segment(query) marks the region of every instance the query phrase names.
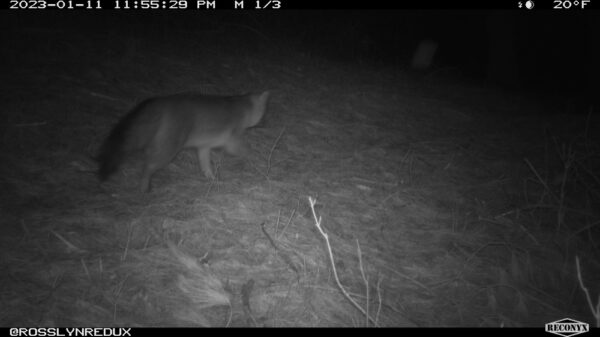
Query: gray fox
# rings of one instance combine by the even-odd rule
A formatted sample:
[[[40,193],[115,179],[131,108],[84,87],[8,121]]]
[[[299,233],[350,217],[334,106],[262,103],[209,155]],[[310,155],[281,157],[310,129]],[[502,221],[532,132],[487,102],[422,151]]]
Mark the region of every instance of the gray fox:
[[[260,93],[237,96],[211,96],[187,93],[147,99],[138,105],[117,123],[101,147],[98,155],[99,169],[98,173],[100,180],[104,181],[117,170],[123,161],[130,155],[142,151],[144,160],[140,184],[141,192],[150,191],[150,179],[155,172],[170,163],[180,150],[187,148],[196,149],[200,167],[206,177],[212,179],[216,178],[211,170],[210,151],[214,148],[224,148],[228,153],[239,154],[244,130],[258,124],[265,112],[270,91]]]

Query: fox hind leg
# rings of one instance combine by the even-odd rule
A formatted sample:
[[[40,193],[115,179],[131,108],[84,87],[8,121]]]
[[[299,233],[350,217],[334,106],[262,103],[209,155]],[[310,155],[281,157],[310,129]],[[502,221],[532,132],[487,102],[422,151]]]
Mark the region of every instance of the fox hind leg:
[[[142,172],[142,176],[140,186],[141,192],[145,193],[150,192],[151,188],[151,184],[150,183],[151,179],[155,172],[169,164],[172,158],[172,157],[167,160],[163,158],[159,159],[160,158],[153,158],[152,160],[146,161]]]
[[[150,192],[150,181],[151,177],[154,173],[156,170],[156,168],[153,168],[149,165],[145,165],[142,174],[142,176],[140,184],[140,190],[142,193],[146,193]]]
[[[234,155],[238,156],[244,153],[245,151],[245,146],[240,136],[231,136],[231,138],[225,143],[224,147],[225,151],[232,155]]]
[[[211,168],[210,153],[211,150],[210,147],[202,147],[197,149],[197,154],[200,166],[201,169],[205,176],[210,179],[213,180],[215,179],[215,175],[213,173]]]
[[[146,153],[146,158],[142,172],[142,176],[140,184],[140,188],[142,192],[150,192],[151,186],[151,179],[155,172],[162,168],[166,166],[171,162],[178,152],[176,149],[178,147],[168,146],[163,146],[162,148],[157,146],[151,146]]]

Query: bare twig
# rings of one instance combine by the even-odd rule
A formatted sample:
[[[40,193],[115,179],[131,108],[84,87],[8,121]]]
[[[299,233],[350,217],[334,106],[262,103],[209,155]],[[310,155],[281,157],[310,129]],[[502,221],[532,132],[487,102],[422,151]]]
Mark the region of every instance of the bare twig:
[[[126,244],[124,251],[121,257],[121,261],[125,261],[127,257],[128,253],[129,247],[131,240],[133,229],[133,227],[131,223],[128,227],[128,232]]]
[[[559,201],[558,197],[555,195],[546,182],[537,171],[535,168],[528,159],[525,158],[524,160],[528,166],[535,175],[540,183],[541,184],[542,184],[552,198],[558,203]]]
[[[299,271],[286,251],[283,250],[278,247],[273,239],[266,230],[264,221],[260,226],[263,232],[268,239],[271,244],[277,252],[279,252],[278,256],[280,256],[283,260],[296,274],[299,280],[300,275]]]
[[[272,155],[280,140],[286,128],[284,126],[280,132],[270,150],[267,160],[267,170],[265,175],[267,178],[268,179],[271,167],[271,161]]]
[[[566,188],[567,183],[569,174],[571,170],[572,165],[575,160],[575,152],[570,145],[567,150],[563,145],[563,149],[559,155],[563,163],[563,175],[561,179],[560,191],[557,216],[557,231],[559,230],[564,220],[564,216],[566,212],[565,208]]]
[[[279,238],[283,235],[290,224],[292,220],[293,219],[296,212],[296,210],[299,206],[299,199],[298,201],[298,205],[293,209],[291,214],[286,224],[283,228],[281,232],[277,235],[277,238]]]
[[[379,321],[379,317],[381,310],[382,305],[381,290],[380,286],[382,279],[383,281],[383,277],[378,277],[378,280],[376,285],[378,300],[378,308],[375,317],[375,323],[377,326]]]
[[[592,313],[596,320],[596,327],[600,327],[600,296],[599,294],[595,309],[589,291],[585,286],[582,279],[580,265],[579,258],[580,257],[576,256],[576,262],[577,276],[580,286],[585,293],[587,302]]]
[[[365,285],[366,291],[366,304],[365,308],[366,314],[365,313],[366,323],[365,321],[366,327],[368,327],[369,321],[369,285],[367,277],[365,275],[362,259],[362,253],[360,247],[360,245],[358,239],[356,239],[358,257],[359,259],[359,267],[361,274],[361,276]]]
[[[333,272],[336,283],[338,287],[346,299],[348,299],[355,308],[359,310],[362,314],[366,316],[369,321],[376,326],[377,326],[376,320],[367,315],[367,313],[349,294],[340,282],[335,265],[331,246],[329,241],[328,234],[324,232],[321,226],[321,220],[322,220],[320,216],[317,217],[314,207],[316,203],[316,199],[311,198],[313,197],[308,197],[309,202],[315,223],[315,225],[320,233],[325,239],[329,257]]]
[[[89,281],[91,281],[91,277],[88,269],[84,259],[82,257],[80,260],[85,273]]]
[[[63,236],[56,232],[52,230],[49,231],[55,236],[62,242],[66,245],[68,251],[79,253],[85,252],[85,250],[79,248],[64,238]]]
[[[281,209],[279,209],[278,212],[276,224],[274,233],[275,232],[277,234],[279,229],[279,225],[281,216]],[[278,238],[280,237],[278,236],[277,236]]]

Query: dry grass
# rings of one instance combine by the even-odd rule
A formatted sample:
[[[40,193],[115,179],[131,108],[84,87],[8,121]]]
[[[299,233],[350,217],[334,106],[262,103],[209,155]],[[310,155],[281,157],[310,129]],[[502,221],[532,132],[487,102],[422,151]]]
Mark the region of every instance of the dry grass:
[[[458,83],[417,82],[399,69],[338,64],[320,56],[297,53],[293,47],[273,47],[265,41],[222,30],[199,31],[146,38],[137,30],[125,31],[72,29],[55,24],[52,29],[39,25],[11,25],[3,54],[8,65],[1,90],[3,115],[0,124],[0,229],[0,271],[0,325],[7,326],[392,326],[536,326],[565,317],[591,322],[595,319],[577,278],[575,258],[578,254],[581,278],[593,300],[598,292],[599,177],[597,117],[538,114],[516,98]],[[115,121],[139,100],[151,95],[193,90],[214,93],[238,93],[272,88],[273,96],[264,125],[247,133],[253,154],[246,159],[215,155],[219,179],[212,183],[203,178],[191,153],[183,153],[153,179],[153,193],[138,194],[138,173],[134,161],[104,186],[97,183],[93,155]],[[316,227],[307,196],[316,197],[315,211],[328,238],[328,247]],[[355,307],[335,285],[338,281],[363,312]]]

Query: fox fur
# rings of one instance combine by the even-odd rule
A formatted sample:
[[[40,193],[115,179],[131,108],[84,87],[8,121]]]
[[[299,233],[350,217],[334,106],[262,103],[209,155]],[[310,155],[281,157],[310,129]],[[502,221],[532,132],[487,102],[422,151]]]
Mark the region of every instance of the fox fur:
[[[265,113],[270,93],[266,92],[236,96],[211,96],[185,93],[147,99],[139,104],[128,114],[121,119],[112,130],[101,147],[98,155],[99,169],[98,174],[101,181],[107,180],[131,154],[142,152],[143,156],[143,164],[140,185],[141,192],[150,192],[150,180],[155,172],[169,164],[182,149],[196,149],[201,170],[208,179],[215,179],[211,168],[210,157],[211,149],[223,148],[230,154],[239,155],[243,144],[242,135],[245,130],[258,124]]]

